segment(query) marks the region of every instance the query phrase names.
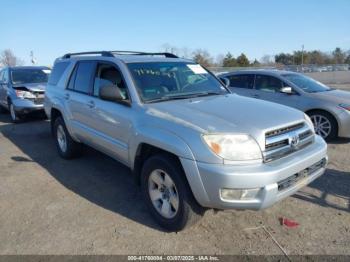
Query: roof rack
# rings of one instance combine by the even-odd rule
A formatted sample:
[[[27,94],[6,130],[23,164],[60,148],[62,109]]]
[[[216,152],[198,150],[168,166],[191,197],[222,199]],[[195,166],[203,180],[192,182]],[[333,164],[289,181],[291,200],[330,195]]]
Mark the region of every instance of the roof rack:
[[[88,52],[71,53],[68,53],[66,54],[61,58],[66,59],[71,57],[71,56],[88,55],[100,54],[102,56],[108,57],[112,57],[114,56],[111,52],[107,51],[90,51]]]
[[[164,56],[168,58],[177,58],[179,57],[171,53],[165,52],[148,52],[130,51],[110,51],[111,53],[119,55],[129,55],[127,54],[134,55],[157,56]]]
[[[168,58],[177,58],[179,57],[171,53],[165,52],[157,52],[153,53],[134,51],[89,51],[89,52],[69,53],[66,54],[62,56],[63,59],[67,59],[73,57],[71,56],[90,55],[100,55],[106,57],[114,57],[114,55],[137,55],[160,56],[164,56]]]

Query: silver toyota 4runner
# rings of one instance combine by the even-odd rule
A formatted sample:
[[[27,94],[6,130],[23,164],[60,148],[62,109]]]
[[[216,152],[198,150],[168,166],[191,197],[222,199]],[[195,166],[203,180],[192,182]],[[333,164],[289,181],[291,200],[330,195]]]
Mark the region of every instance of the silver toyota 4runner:
[[[132,170],[141,186],[142,193],[151,214],[162,227],[170,231],[178,231],[195,222],[208,208],[221,209],[263,209],[292,194],[324,173],[327,162],[327,146],[323,139],[314,133],[311,121],[303,112],[285,106],[231,94],[223,83],[207,70],[190,60],[181,59],[170,53],[150,53],[110,51],[67,54],[57,59],[47,86],[45,101],[45,112],[51,120],[52,130],[59,154],[66,159],[78,156],[81,150],[81,144],[86,144],[99,150],[125,164]]]

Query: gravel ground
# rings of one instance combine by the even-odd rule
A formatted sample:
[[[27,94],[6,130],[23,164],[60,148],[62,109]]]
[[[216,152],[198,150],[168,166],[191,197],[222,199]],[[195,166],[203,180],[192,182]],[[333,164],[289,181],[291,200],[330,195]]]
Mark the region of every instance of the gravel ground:
[[[81,158],[71,161],[66,161],[59,158],[56,152],[47,121],[33,119],[24,123],[14,125],[7,114],[1,114],[0,122],[0,254],[189,254],[270,254],[283,255],[282,251],[263,227],[267,229],[288,254],[350,254],[350,140],[340,139],[329,145],[330,162],[326,174],[293,196],[264,211],[226,211],[215,214],[210,210],[198,225],[179,233],[164,233],[153,221],[146,209],[139,192],[139,188],[135,186],[128,169],[106,156],[87,148]],[[285,217],[296,220],[301,226],[293,229],[280,226],[278,217]]]

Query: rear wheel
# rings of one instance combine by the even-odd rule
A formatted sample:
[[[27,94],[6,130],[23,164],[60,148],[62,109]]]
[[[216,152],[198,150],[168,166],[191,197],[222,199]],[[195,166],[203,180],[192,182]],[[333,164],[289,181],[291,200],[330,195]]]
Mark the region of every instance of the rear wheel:
[[[315,133],[319,135],[323,138],[328,141],[335,138],[337,135],[337,123],[333,116],[330,114],[326,112],[320,111],[314,111],[309,114],[309,115],[314,125],[315,131]]]
[[[65,159],[71,159],[76,157],[80,155],[81,153],[81,144],[74,141],[70,135],[67,129],[63,119],[62,117],[57,117],[54,123],[54,127],[53,132],[57,149],[61,157]]]
[[[204,214],[204,209],[197,203],[187,182],[184,174],[177,159],[166,154],[158,154],[160,155],[151,156],[145,163],[142,170],[141,179],[142,190],[146,203],[151,214],[159,225],[168,231],[179,231],[196,223]]]

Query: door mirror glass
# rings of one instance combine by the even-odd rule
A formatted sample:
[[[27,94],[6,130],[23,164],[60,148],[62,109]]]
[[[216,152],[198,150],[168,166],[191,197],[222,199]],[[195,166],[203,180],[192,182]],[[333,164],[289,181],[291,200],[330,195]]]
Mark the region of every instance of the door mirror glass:
[[[282,87],[280,90],[281,93],[289,94],[289,95],[293,94],[293,89],[292,88],[287,86],[288,87]]]
[[[104,86],[99,89],[99,97],[104,100],[118,102],[125,100],[118,86],[114,85],[106,85],[108,86]]]

